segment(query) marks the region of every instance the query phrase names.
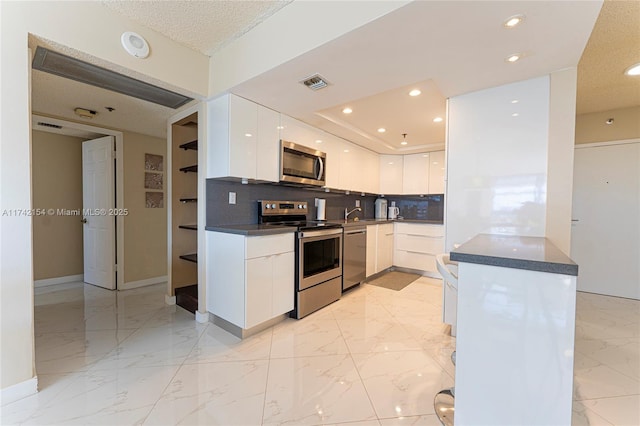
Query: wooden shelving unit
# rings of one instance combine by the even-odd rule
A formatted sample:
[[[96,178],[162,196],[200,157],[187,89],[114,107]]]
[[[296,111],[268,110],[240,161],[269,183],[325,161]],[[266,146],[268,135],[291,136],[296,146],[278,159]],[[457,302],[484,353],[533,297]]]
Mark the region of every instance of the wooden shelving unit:
[[[177,295],[177,304],[193,312],[193,307],[197,305],[197,289],[198,275],[197,260],[198,256],[197,249],[197,232],[198,212],[197,198],[192,195],[197,194],[198,178],[198,114],[195,113],[172,124],[172,192],[171,207],[172,211],[171,260],[171,284],[173,295]],[[185,298],[190,300],[186,302],[190,307],[182,305]]]

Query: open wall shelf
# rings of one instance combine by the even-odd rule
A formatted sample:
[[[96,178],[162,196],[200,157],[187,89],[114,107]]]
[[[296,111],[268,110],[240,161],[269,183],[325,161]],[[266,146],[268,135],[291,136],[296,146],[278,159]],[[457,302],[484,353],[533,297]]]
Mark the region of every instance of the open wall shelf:
[[[197,253],[194,253],[190,254],[180,255],[179,258],[190,262],[197,263],[197,259],[198,255]]]
[[[179,148],[186,150],[196,150],[197,152],[198,146],[198,140],[193,140],[195,141],[192,141],[179,145]]]

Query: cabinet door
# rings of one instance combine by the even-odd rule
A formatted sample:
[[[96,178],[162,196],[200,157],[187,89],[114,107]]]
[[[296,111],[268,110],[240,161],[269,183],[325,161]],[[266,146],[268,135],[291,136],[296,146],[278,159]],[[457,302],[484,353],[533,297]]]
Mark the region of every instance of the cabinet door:
[[[256,153],[256,179],[271,182],[278,182],[280,165],[279,161],[280,151],[280,113],[259,105],[257,107],[257,130]]]
[[[245,260],[246,273],[245,294],[245,323],[243,328],[247,329],[273,318],[272,313],[272,289],[273,267],[272,256],[267,256]]]
[[[378,225],[370,225],[366,227],[367,231],[366,244],[366,277],[370,277],[372,275],[376,273],[377,242],[377,231]]]
[[[429,194],[444,194],[445,190],[445,151],[430,152],[429,163],[430,161],[429,170]]]
[[[243,178],[255,179],[256,173],[257,104],[236,96],[231,95],[229,100],[230,104],[229,108],[230,112],[229,125],[229,160],[230,176]]]
[[[372,194],[379,194],[380,170],[380,166],[379,155],[367,150],[363,150],[363,162],[362,173],[364,181],[362,191]]]
[[[380,175],[379,190],[379,194],[402,194],[403,166],[403,156],[399,155],[380,155],[379,164],[379,171]]]
[[[293,251],[272,256],[272,291],[273,305],[271,315],[272,318],[279,315],[292,311],[294,307],[295,281],[294,279],[295,271],[295,255]]]
[[[378,251],[377,250],[376,272],[379,272],[393,266],[393,224],[378,225],[377,241]]]
[[[405,155],[403,161],[403,194],[429,194],[429,153],[422,153],[418,154]]]

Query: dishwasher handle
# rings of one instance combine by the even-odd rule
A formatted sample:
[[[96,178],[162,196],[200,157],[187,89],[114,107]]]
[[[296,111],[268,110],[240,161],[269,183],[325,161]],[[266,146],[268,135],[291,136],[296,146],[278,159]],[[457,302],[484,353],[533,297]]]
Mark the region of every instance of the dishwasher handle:
[[[362,234],[366,234],[366,229],[364,230],[357,230],[345,231],[344,234],[347,235]]]

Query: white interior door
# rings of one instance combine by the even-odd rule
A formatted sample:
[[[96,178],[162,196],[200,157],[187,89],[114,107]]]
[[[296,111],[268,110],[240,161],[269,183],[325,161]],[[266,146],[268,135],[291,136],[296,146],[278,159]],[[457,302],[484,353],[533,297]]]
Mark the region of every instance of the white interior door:
[[[84,273],[84,281],[88,283],[109,289],[115,289],[115,217],[112,213],[115,206],[115,176],[113,155],[114,149],[114,139],[112,135],[83,142],[82,150],[83,172],[83,213]]]
[[[571,245],[571,257],[579,265],[578,290],[595,293],[629,298],[640,299],[640,143],[624,144],[581,148],[575,149],[572,238]]]

